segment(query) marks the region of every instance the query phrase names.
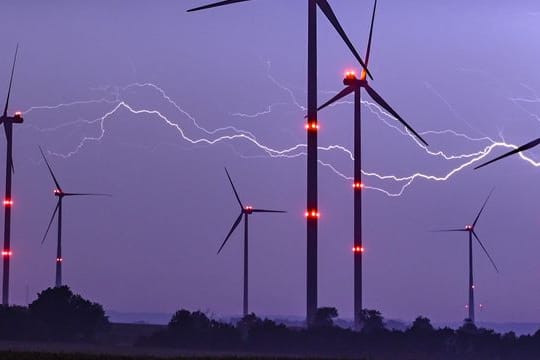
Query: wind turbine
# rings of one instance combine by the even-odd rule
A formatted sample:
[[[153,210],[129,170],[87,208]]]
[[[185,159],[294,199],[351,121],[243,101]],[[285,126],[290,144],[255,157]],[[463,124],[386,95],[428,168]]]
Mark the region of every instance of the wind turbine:
[[[3,264],[3,276],[2,299],[2,304],[5,306],[9,305],[9,282],[10,260],[12,254],[10,238],[11,232],[11,209],[13,204],[12,195],[12,173],[14,168],[12,156],[13,132],[13,124],[18,124],[23,123],[22,112],[15,112],[14,116],[8,116],[8,110],[13,78],[18,50],[18,43],[17,45],[14,57],[8,91],[4,111],[0,119],[0,123],[4,125],[4,129],[6,137],[7,148],[6,155],[6,169],[5,196],[3,201],[5,218],[4,223],[4,244],[2,252]]]
[[[109,194],[87,193],[74,193],[64,192],[59,183],[43,151],[40,146],[40,151],[56,187],[53,192],[58,199],[57,204],[54,210],[47,228],[42,240],[42,245],[44,242],[56,215],[58,213],[57,238],[56,272],[55,284],[56,288],[62,286],[62,265],[63,261],[62,252],[62,204],[64,197],[83,196],[112,196]]]
[[[427,144],[418,133],[403,120],[400,116],[369,84],[367,79],[365,70],[363,70],[360,79],[357,78],[354,72],[347,72],[344,81],[345,88],[331,99],[319,107],[319,111],[333,104],[349,94],[354,93],[354,181],[353,185],[354,197],[354,242],[352,250],[354,257],[354,324],[356,329],[361,328],[362,296],[362,255],[364,251],[362,244],[362,192],[364,185],[362,181],[361,152],[362,143],[361,132],[361,89],[364,88],[371,98],[395,118],[420,140],[422,143]],[[372,14],[370,30],[365,59],[367,65],[369,64],[373,31],[377,2],[375,1]]]
[[[540,144],[540,138],[538,138],[523,145],[496,158],[482,164],[474,168],[478,169],[497,161],[512,155],[525,151],[535,147]]]
[[[473,237],[475,238],[489,259],[496,271],[499,272],[497,267],[495,263],[476,233],[475,230],[477,223],[493,191],[493,189],[489,194],[480,210],[475,219],[472,225],[468,225],[461,229],[456,229],[438,230],[435,232],[464,232],[468,233],[469,243],[469,289],[468,293],[469,297],[468,308],[468,319],[474,324],[475,320],[474,303],[474,292],[473,269]]]
[[[220,253],[228,241],[234,231],[239,225],[242,220],[242,216],[244,219],[244,264],[243,295],[243,316],[245,317],[249,314],[248,307],[248,225],[249,215],[256,213],[286,213],[286,211],[259,209],[254,208],[251,206],[244,206],[241,201],[231,178],[226,168],[225,169],[226,173],[235,195],[241,210],[240,214],[233,224],[233,225],[219,249],[218,254]]]
[[[317,247],[318,238],[318,222],[320,215],[318,207],[317,150],[318,146],[317,133],[319,128],[317,114],[317,6],[321,10],[341,37],[359,63],[366,71],[371,79],[371,74],[346,34],[327,0],[307,0],[308,6],[308,64],[307,87],[307,115],[308,120],[306,125],[307,135],[307,205],[306,209],[307,233],[307,260],[306,289],[307,293],[306,320],[308,325],[312,325],[317,311]],[[189,12],[249,1],[250,0],[225,0],[187,10]]]

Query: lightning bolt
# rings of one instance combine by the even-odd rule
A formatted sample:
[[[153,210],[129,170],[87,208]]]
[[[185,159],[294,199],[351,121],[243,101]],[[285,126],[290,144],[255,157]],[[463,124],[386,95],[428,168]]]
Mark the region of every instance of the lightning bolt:
[[[122,87],[114,86],[100,88],[99,90],[110,92],[105,96],[97,99],[81,100],[56,105],[34,106],[23,112],[26,114],[37,111],[56,111],[64,108],[100,104],[113,106],[110,110],[92,120],[79,119],[48,128],[35,128],[41,131],[53,131],[79,123],[96,124],[100,130],[98,136],[84,136],[77,146],[67,153],[50,152],[51,154],[66,158],[73,156],[89,142],[96,142],[102,140],[106,133],[105,123],[121,110],[125,110],[134,115],[150,115],[161,121],[167,126],[177,131],[182,140],[193,145],[212,145],[222,142],[230,142],[243,141],[251,144],[262,151],[264,155],[273,158],[295,158],[306,155],[306,144],[297,144],[287,148],[279,149],[263,144],[253,133],[231,126],[222,127],[210,130],[200,125],[194,117],[171,98],[158,85],[151,83],[133,83]],[[449,129],[423,131],[421,135],[438,136],[450,136],[462,139],[474,144],[482,143],[482,147],[478,150],[470,153],[459,153],[451,154],[441,150],[432,151],[419,142],[416,138],[405,129],[397,125],[397,120],[373,102],[363,100],[361,105],[387,126],[403,136],[410,137],[423,153],[429,156],[452,162],[461,161],[458,165],[438,175],[420,172],[402,176],[364,170],[363,174],[376,182],[397,184],[397,191],[392,191],[386,188],[366,183],[366,189],[380,192],[391,197],[401,196],[415,181],[419,180],[443,182],[490,154],[493,150],[500,147],[516,149],[516,145],[505,142],[504,139],[497,141],[487,136],[475,137]],[[163,112],[134,105],[122,98],[122,92],[131,89],[142,89],[147,88],[154,91],[192,124],[199,132],[200,136],[188,136],[184,128],[180,124],[169,119]],[[303,115],[306,109],[296,98],[294,91],[278,81],[270,74],[271,62],[267,61],[267,79],[288,95],[290,101]],[[252,119],[272,113],[276,107],[290,104],[283,102],[270,104],[265,110],[250,114],[237,112],[230,115],[248,119]],[[317,147],[322,152],[335,152],[344,154],[347,159],[354,160],[352,152],[344,146],[337,144]],[[352,182],[353,178],[340,171],[335,163],[319,160],[320,165],[348,182]],[[449,102],[430,85],[426,85],[448,108],[455,117],[459,117]],[[515,105],[524,102],[540,102],[539,97],[532,98],[510,98]],[[531,165],[538,167],[540,163],[520,153],[520,157]],[[331,105],[336,106],[353,103],[347,100]]]

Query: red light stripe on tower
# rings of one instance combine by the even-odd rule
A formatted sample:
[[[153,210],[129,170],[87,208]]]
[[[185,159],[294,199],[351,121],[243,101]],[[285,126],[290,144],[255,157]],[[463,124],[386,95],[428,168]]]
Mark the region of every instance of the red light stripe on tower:
[[[13,255],[12,251],[8,250],[3,250],[1,254],[2,254],[3,257],[11,257]]]
[[[364,188],[364,184],[361,182],[356,182],[355,183],[354,182],[352,186],[355,190],[359,189],[363,189]]]
[[[314,122],[309,122],[305,124],[305,129],[309,131],[317,131],[319,130],[319,126],[318,123]]]
[[[354,246],[352,249],[353,253],[362,253],[364,252],[364,248],[360,246]]]
[[[320,218],[320,213],[318,211],[314,210],[309,210],[305,212],[305,217],[308,218]]]

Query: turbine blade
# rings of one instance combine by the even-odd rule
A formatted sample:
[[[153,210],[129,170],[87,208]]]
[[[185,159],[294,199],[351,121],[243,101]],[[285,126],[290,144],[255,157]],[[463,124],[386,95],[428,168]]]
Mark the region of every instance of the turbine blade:
[[[242,209],[244,208],[238,194],[236,189],[231,178],[227,169],[226,167],[225,169],[226,173],[233,190],[236,198],[239,204]]]
[[[241,221],[243,214],[244,213],[240,213],[240,214],[234,223],[232,227],[224,241],[220,247],[217,253],[218,254],[219,254],[227,242],[234,231],[237,227]]]
[[[540,138],[537,139],[532,141],[519,147],[518,148],[504,154],[493,159],[474,168],[475,170],[483,167],[487,165],[512,155],[532,148],[540,144]]]
[[[225,0],[227,1],[222,1],[205,5],[187,10],[187,12],[193,12],[206,9],[228,5],[236,3],[245,2],[250,0]]]
[[[486,205],[494,190],[493,188],[488,195],[484,203],[476,217],[474,222],[473,223],[472,227],[474,228],[474,227],[478,221]]]
[[[480,240],[476,233],[473,230],[473,235],[476,239],[482,248],[489,259],[493,266],[497,272],[498,274],[499,272],[499,271],[494,261],[483,244]]]
[[[6,117],[7,117],[7,115],[9,104],[10,97],[13,79],[15,67],[17,56],[19,45],[17,44],[15,52],[14,59],[12,67],[10,80],[9,85],[8,92],[5,105],[3,116]]]
[[[367,66],[360,56],[348,37],[341,25],[330,5],[327,0],[316,0],[319,7],[324,14],[330,22],[346,44],[354,56],[371,79],[373,78]]]
[[[47,228],[45,233],[41,242],[42,245],[46,239],[48,233],[51,227],[52,223],[59,208],[60,202],[60,200],[59,200],[54,210]]]
[[[338,101],[344,97],[355,91],[355,87],[351,86],[347,86],[340,92],[332,98],[319,107],[318,107],[317,111],[319,111],[334,103]]]
[[[287,213],[287,211],[275,210],[258,209],[253,209],[252,212],[265,213]]]
[[[377,4],[377,0],[375,0],[372,15],[370,29],[368,42],[365,59],[366,66],[368,66],[369,62],[371,49],[372,39],[374,24],[376,10]]]
[[[442,229],[438,230],[432,230],[429,232],[465,232],[468,230],[464,229]]]
[[[48,161],[41,147],[39,146],[40,151],[45,162],[48,168],[54,182],[58,190],[61,190],[61,188],[56,178]]]
[[[364,86],[369,95],[382,107],[387,111],[400,122],[420,140],[424,144],[428,147],[428,144],[412,127],[408,125],[394,109],[378,94],[374,89],[369,86],[369,84],[365,84]]]
[[[99,193],[63,193],[64,196],[101,196],[112,197],[112,195],[111,194]]]

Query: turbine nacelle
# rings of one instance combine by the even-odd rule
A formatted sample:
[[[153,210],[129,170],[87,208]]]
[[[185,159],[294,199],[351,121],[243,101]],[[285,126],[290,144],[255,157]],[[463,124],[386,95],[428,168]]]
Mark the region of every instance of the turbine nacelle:
[[[251,206],[246,206],[243,208],[243,212],[246,214],[252,214],[253,212],[253,207]]]
[[[465,230],[469,231],[473,231],[473,226],[471,225],[466,225],[465,228]]]
[[[22,112],[18,111],[17,111],[12,118],[13,123],[23,123],[24,120],[22,116]]]
[[[17,124],[23,123],[24,120],[22,116],[22,112],[19,111],[14,113],[14,116],[1,116],[0,118],[0,122],[5,123],[9,123],[7,122],[14,123],[19,123]]]
[[[22,124],[24,120],[22,116],[22,112],[18,111],[13,116],[13,122],[17,124]]]
[[[61,197],[65,194],[59,189],[57,188],[53,190],[54,195],[60,197]]]

